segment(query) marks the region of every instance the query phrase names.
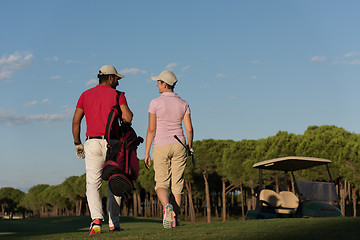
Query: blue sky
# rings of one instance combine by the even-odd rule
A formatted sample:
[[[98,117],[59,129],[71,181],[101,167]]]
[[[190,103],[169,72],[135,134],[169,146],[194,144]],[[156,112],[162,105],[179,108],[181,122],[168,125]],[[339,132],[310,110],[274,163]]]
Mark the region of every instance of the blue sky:
[[[8,186],[27,191],[30,187],[43,183],[53,185],[59,184],[70,176],[83,174],[85,170],[84,161],[75,157],[71,128],[71,121],[77,100],[83,91],[96,85],[96,74],[101,66],[107,64],[115,65],[118,71],[126,76],[120,83],[119,90],[125,91],[129,106],[134,113],[133,125],[138,134],[145,137],[147,125],[147,111],[150,100],[158,96],[156,84],[149,78],[167,69],[173,70],[179,79],[175,91],[190,104],[196,140],[211,138],[240,140],[264,138],[275,135],[279,130],[301,135],[309,125],[334,125],[359,134],[360,72],[360,24],[360,1],[230,1],[191,0],[173,1],[24,1],[2,1],[0,11],[1,38],[0,42],[0,188]],[[139,158],[143,158],[145,145],[139,147]],[[81,135],[84,140],[85,124]]]

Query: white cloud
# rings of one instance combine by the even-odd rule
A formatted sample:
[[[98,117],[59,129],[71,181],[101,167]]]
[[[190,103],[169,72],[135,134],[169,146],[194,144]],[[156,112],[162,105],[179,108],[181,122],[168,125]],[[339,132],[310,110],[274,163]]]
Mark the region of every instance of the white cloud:
[[[47,98],[46,98],[42,100],[42,103],[51,103],[51,100]]]
[[[333,65],[341,64],[354,65],[360,65],[360,59],[346,60],[345,61],[345,57],[344,59],[336,59],[330,64]]]
[[[353,60],[349,62],[349,64],[354,65],[360,65],[360,61],[358,58],[357,60]]]
[[[254,79],[258,78],[254,75],[250,76],[250,79]]]
[[[311,59],[312,62],[322,62],[326,60],[326,57],[322,56],[313,56]]]
[[[253,64],[257,64],[261,61],[257,60],[253,60],[252,62]]]
[[[217,78],[221,78],[226,77],[226,75],[221,73],[220,73],[216,75]]]
[[[187,71],[191,66],[192,65],[186,65],[188,66],[184,66],[182,69],[183,72]]]
[[[12,126],[16,126],[34,123],[34,122],[47,123],[62,121],[63,119],[67,119],[71,117],[71,113],[69,108],[65,108],[65,110],[63,113],[47,114],[43,114],[27,115],[29,116],[23,115],[16,115],[16,113],[11,111],[7,111],[7,112],[0,109],[0,124],[7,124]]]
[[[51,100],[47,98],[44,99],[40,102],[36,100],[34,100],[24,104],[24,107],[32,107],[38,105],[40,103],[44,104],[51,103]]]
[[[15,52],[15,53],[8,55],[3,55],[3,56],[0,60],[0,79],[7,79],[11,77],[15,69],[22,69],[28,67],[32,65],[33,54],[31,53],[23,53]]]
[[[227,98],[229,99],[227,100],[237,100],[239,98],[235,96],[231,96]]]
[[[0,65],[1,67],[5,67],[11,69],[17,69],[27,67],[31,65],[32,63],[33,54],[31,53],[22,53],[16,52],[8,56],[4,55],[0,60]]]
[[[126,68],[128,69],[123,69],[120,71],[119,72],[125,75],[128,74],[136,75],[137,74],[146,74],[146,72],[147,71],[136,68]]]
[[[171,63],[167,65],[166,68],[167,69],[172,70],[179,65],[177,64],[179,63]]]
[[[69,59],[70,60],[66,60],[65,63],[71,64],[72,63],[80,63],[80,61],[79,60]]]
[[[24,105],[26,107],[32,107],[38,104],[38,101],[34,100],[34,101],[29,102]]]
[[[13,72],[14,71],[10,71],[4,70],[5,71],[0,70],[0,79],[6,79],[10,78]]]
[[[59,59],[59,57],[57,56],[52,56],[54,57],[49,57],[44,60],[48,61],[58,61]]]
[[[344,55],[345,58],[350,57],[356,56],[360,55],[360,53],[355,51],[347,53]]]
[[[345,54],[342,56],[336,56],[332,57],[332,61],[330,65],[336,65],[340,64],[351,65],[360,65],[360,61],[359,56],[360,56],[360,52],[354,51],[353,52],[349,52]],[[317,56],[315,56],[311,58],[311,62],[312,61],[318,62],[325,61],[326,58],[323,56],[324,57]]]
[[[211,85],[202,85],[198,88],[202,89],[206,89],[211,87]]]
[[[51,80],[60,79],[62,77],[58,75],[54,75],[56,76],[51,76],[50,78]]]
[[[86,86],[92,86],[97,84],[98,82],[98,80],[96,79],[93,79],[89,80],[86,84]]]

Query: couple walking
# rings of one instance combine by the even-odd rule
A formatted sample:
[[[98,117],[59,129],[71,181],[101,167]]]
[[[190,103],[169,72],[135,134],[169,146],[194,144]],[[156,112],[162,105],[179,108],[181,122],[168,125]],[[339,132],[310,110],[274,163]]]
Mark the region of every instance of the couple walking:
[[[161,95],[150,102],[147,134],[144,160],[147,167],[151,166],[150,148],[153,144],[152,155],[155,173],[155,189],[158,197],[163,207],[163,228],[171,228],[179,225],[177,218],[180,209],[183,190],[184,174],[187,153],[185,148],[174,138],[175,134],[183,143],[187,142],[192,154],[193,130],[189,105],[174,92],[174,88],[178,80],[172,71],[164,71],[151,79],[156,81],[158,90]],[[107,143],[104,137],[107,118],[112,106],[116,105],[116,87],[124,76],[118,73],[112,65],[105,65],[100,68],[98,76],[100,82],[97,86],[83,92],[78,100],[73,118],[72,127],[76,155],[80,158],[85,158],[86,174],[86,194],[91,216],[90,234],[101,233],[101,223],[104,219],[100,190],[102,181],[101,176],[102,167],[105,161],[107,147]],[[109,198],[109,231],[121,231],[119,220],[121,198],[116,196],[108,188]],[[134,115],[128,106],[125,93],[121,92],[118,102],[121,110],[123,122],[131,123]],[[86,121],[86,141],[82,144],[80,136],[81,121],[85,115]],[[115,140],[119,138],[118,133],[119,126],[116,121],[116,125],[112,127],[112,133],[111,138]],[[183,122],[186,130],[186,139],[182,127]],[[174,198],[170,199],[169,188]]]

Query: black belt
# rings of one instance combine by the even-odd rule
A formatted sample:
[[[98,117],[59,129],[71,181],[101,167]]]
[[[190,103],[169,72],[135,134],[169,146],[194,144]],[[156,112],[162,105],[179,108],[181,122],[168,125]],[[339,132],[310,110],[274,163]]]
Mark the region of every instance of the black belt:
[[[93,139],[105,139],[105,137],[103,136],[88,136],[87,135],[86,140]]]

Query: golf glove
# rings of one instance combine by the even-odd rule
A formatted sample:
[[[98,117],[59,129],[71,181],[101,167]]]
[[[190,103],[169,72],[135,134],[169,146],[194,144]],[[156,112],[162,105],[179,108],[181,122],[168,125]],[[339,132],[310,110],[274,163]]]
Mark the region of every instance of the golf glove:
[[[194,152],[193,148],[189,148],[189,150],[188,154],[191,156],[193,156]]]
[[[76,145],[75,146],[75,152],[78,158],[84,159],[85,157],[84,151],[84,147],[83,144],[78,144]]]

